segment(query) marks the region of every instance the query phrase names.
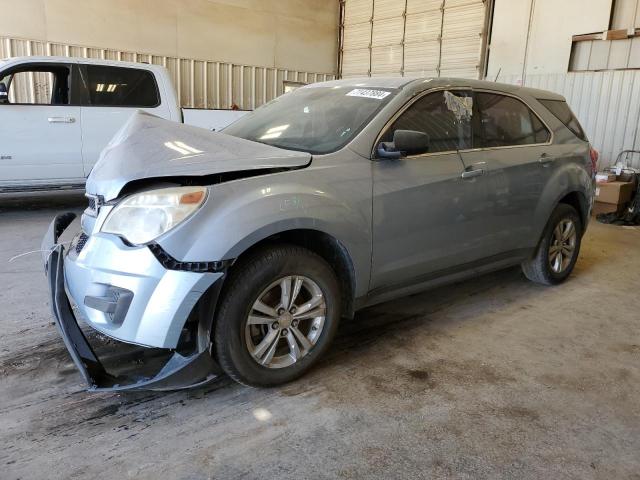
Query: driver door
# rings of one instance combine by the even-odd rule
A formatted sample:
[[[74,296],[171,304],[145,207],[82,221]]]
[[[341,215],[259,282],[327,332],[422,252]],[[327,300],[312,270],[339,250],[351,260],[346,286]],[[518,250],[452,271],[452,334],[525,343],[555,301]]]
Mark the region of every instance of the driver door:
[[[7,93],[0,102],[0,116],[2,123],[0,130],[0,180],[19,183],[37,181],[56,183],[80,183],[84,181],[84,174],[81,149],[80,106],[75,104],[72,93],[72,80],[73,64],[57,63],[27,63],[0,74],[0,82]]]
[[[372,270],[370,289],[379,293],[428,280],[432,276],[458,265],[468,263],[482,256],[482,249],[474,235],[474,230],[484,219],[476,210],[481,199],[472,198],[477,190],[469,184],[477,180],[473,174],[463,179],[464,165],[458,151],[473,148],[472,108],[473,102],[472,90],[435,91],[418,98],[391,124],[381,138],[382,142],[393,143],[394,130],[407,130],[423,132],[429,136],[429,150],[397,159],[378,159],[373,162],[373,247]]]

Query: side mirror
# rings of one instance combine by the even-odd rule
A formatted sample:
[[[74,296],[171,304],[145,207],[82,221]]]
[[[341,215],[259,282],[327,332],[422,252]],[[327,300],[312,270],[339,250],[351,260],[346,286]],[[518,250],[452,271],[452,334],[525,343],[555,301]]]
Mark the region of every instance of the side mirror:
[[[8,93],[6,85],[4,83],[0,83],[0,104],[3,104],[8,103]]]
[[[412,155],[426,153],[429,151],[429,146],[430,140],[428,135],[424,132],[409,130],[396,130],[394,133],[393,142],[395,146],[396,150],[403,152],[407,155]]]
[[[378,154],[380,158],[384,158],[397,159],[405,156],[426,153],[429,151],[429,146],[430,140],[428,135],[424,132],[409,130],[395,130],[393,138],[393,142],[382,142],[378,147]]]

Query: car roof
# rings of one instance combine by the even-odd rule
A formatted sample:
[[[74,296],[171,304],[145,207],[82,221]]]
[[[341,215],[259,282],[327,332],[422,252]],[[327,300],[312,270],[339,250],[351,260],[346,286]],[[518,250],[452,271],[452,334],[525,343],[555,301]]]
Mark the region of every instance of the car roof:
[[[304,88],[325,87],[352,87],[356,88],[360,87],[369,88],[390,88],[394,89],[401,88],[415,80],[412,78],[396,76],[396,77],[362,77],[333,80],[306,85]]]
[[[304,87],[305,88],[340,86],[339,87],[399,89],[406,90],[408,94],[415,94],[428,89],[445,87],[456,88],[467,87],[477,89],[485,89],[517,95],[527,95],[538,99],[565,100],[561,95],[549,91],[509,84],[499,83],[490,81],[448,77],[437,77],[433,78],[421,77],[381,76],[383,77],[359,77],[336,80],[311,84]]]

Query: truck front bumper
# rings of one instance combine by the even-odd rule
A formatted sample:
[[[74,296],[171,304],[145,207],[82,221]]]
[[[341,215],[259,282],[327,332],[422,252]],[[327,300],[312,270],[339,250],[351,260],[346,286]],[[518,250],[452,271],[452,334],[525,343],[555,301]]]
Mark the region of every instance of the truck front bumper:
[[[56,216],[43,240],[42,248],[55,322],[72,359],[91,390],[170,390],[194,387],[212,381],[220,375],[220,370],[213,360],[207,344],[186,355],[173,351],[177,346],[180,333],[192,308],[205,290],[221,277],[221,273],[176,272],[164,269],[147,248],[123,250],[120,254],[112,249],[118,246],[107,239],[98,239],[92,248],[79,248],[73,242],[67,254],[64,245],[57,243],[59,237],[75,218],[73,212]],[[78,325],[72,302],[90,327],[119,341],[142,346],[166,349],[173,354],[157,372],[150,375],[130,374],[112,374],[108,372]]]

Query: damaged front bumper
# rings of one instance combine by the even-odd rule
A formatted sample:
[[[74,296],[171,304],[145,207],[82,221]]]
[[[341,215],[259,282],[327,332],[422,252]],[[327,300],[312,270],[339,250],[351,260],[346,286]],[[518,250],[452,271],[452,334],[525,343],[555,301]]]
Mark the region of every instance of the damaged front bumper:
[[[208,287],[222,275],[215,275],[199,282],[196,290],[191,289],[185,294],[189,301],[181,301],[178,309],[165,305],[159,309],[157,305],[152,305],[155,294],[167,296],[166,287],[166,278],[161,269],[155,276],[147,274],[136,276],[129,272],[118,272],[74,258],[65,264],[66,253],[64,245],[58,243],[59,237],[75,218],[74,213],[66,213],[57,216],[52,222],[42,244],[43,256],[50,291],[53,314],[57,326],[73,361],[91,390],[111,391],[120,390],[171,390],[195,387],[212,381],[220,375],[220,370],[212,358],[208,344],[198,347],[201,342],[195,342],[194,350],[187,354],[176,352],[179,334],[191,309],[202,293],[202,289]],[[93,328],[117,340],[146,347],[162,348],[171,353],[170,358],[155,372],[143,375],[138,372],[112,374],[107,371],[79,326],[72,306],[71,300]],[[152,332],[154,325],[143,325],[145,317],[149,321],[154,321],[157,332],[150,342],[139,341],[141,332]],[[110,252],[95,252],[101,258],[108,258]],[[116,285],[123,278],[128,288]]]

